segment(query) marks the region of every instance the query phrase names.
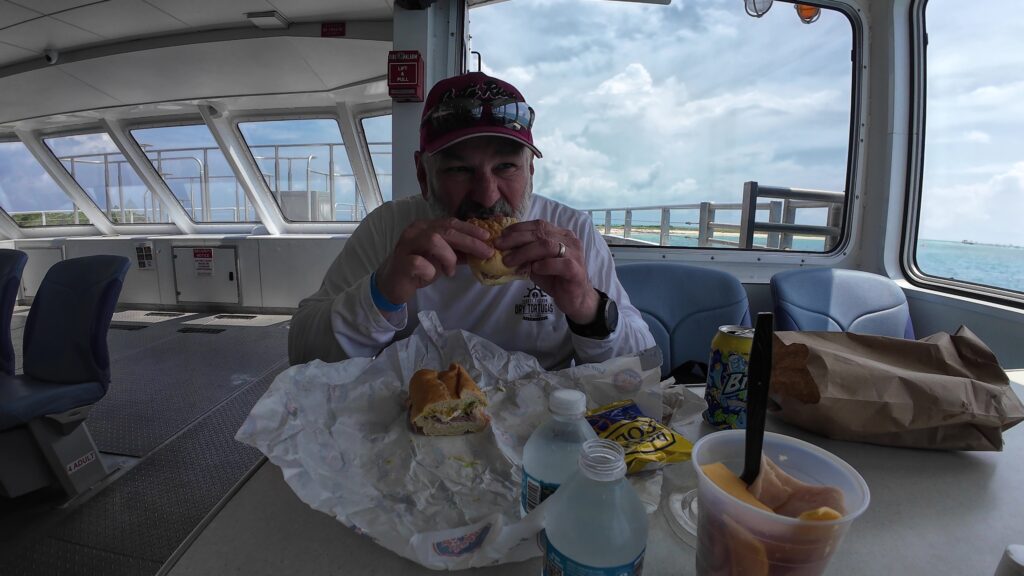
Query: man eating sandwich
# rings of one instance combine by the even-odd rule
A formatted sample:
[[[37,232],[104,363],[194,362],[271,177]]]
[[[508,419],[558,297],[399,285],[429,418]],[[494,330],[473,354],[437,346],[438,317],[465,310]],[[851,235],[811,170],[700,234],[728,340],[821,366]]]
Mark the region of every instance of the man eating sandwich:
[[[655,344],[647,326],[618,282],[610,252],[588,215],[533,192],[534,160],[542,156],[532,136],[535,113],[518,89],[508,83],[476,71],[437,82],[427,96],[420,123],[420,148],[414,157],[420,194],[389,201],[369,214],[350,237],[325,276],[321,289],[301,302],[290,328],[289,353],[292,364],[318,359],[329,361],[372,356],[397,339],[405,338],[415,329],[419,310],[434,310],[445,328],[468,330],[509,350],[530,353],[547,369],[559,369],[575,363],[595,362],[648,349]],[[502,265],[488,271],[489,264]]]

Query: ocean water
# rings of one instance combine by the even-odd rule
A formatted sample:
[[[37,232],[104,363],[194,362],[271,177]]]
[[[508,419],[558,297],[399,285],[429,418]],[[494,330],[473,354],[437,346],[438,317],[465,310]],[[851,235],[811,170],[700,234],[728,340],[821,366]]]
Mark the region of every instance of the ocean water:
[[[967,244],[960,242],[932,240],[921,240],[918,245],[917,264],[923,273],[934,276],[1024,292],[1024,247],[983,244]]]
[[[916,256],[918,267],[926,275],[1024,292],[1024,247],[983,244],[969,244],[961,242],[936,240],[920,240]],[[792,249],[800,251],[822,251],[824,240],[811,238],[794,238]],[[674,235],[670,237],[670,246],[697,247],[697,240],[695,235]],[[639,233],[633,232],[631,238],[658,243],[660,236],[656,233]],[[760,243],[765,242],[762,235]]]

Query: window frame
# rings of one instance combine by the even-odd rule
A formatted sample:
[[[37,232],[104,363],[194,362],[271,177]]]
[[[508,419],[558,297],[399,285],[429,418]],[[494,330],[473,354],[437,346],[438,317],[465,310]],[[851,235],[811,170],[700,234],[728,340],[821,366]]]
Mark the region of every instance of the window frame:
[[[867,164],[867,149],[862,145],[866,135],[868,100],[867,65],[864,61],[867,30],[866,15],[861,7],[847,2],[825,0],[811,3],[801,2],[837,12],[845,17],[850,26],[851,39],[850,68],[850,110],[845,182],[846,186],[840,237],[829,252],[818,252],[753,248],[749,249],[728,247],[710,248],[659,245],[655,246],[609,245],[612,250],[630,260],[662,259],[680,261],[788,264],[835,266],[849,258],[855,258],[860,248],[862,231],[855,226],[862,218],[864,194],[860,187],[866,180],[863,167]],[[476,60],[469,58],[470,48],[467,42],[467,34],[462,37],[463,73],[468,72],[467,63]],[[778,0],[787,7],[797,4],[797,0]],[[487,8],[485,3],[472,6],[471,9]]]
[[[246,153],[245,161],[249,162],[260,176],[261,190],[257,192],[270,200],[282,222],[290,226],[357,225],[359,221],[347,221],[328,220],[324,221],[308,220],[292,220],[285,215],[284,211],[274,196],[269,184],[259,169],[259,165],[253,154],[251,146],[245,138],[240,129],[240,124],[251,122],[266,122],[300,120],[333,120],[337,126],[342,143],[346,150],[346,157],[351,157],[348,153],[349,144],[345,140],[341,122],[336,109],[322,108],[317,108],[290,110],[273,110],[267,111],[247,110],[233,113],[230,122],[231,127],[234,137],[244,146]],[[358,190],[358,181],[356,181],[357,190],[356,194],[360,194]],[[355,180],[355,169],[352,176]]]
[[[199,125],[205,127],[210,133],[217,148],[224,157],[226,162],[232,171],[232,175],[240,186],[244,187],[230,160],[226,151],[222,149],[212,128],[200,114],[186,114],[156,118],[141,118],[124,122],[122,126],[125,133],[131,140],[132,144],[138,148],[143,156],[150,159],[134,134],[134,130],[161,128],[168,128]],[[255,220],[231,221],[223,221],[195,220],[181,202],[174,194],[169,184],[163,175],[159,175],[162,185],[169,191],[188,220],[189,224],[199,230],[204,229],[217,230],[224,233],[229,233],[235,230],[250,230],[255,226],[262,226],[266,224],[260,219],[258,212]],[[155,171],[156,167],[149,159],[151,166]]]
[[[60,166],[75,183],[81,188],[80,184],[73,178],[46,143],[44,139],[56,136],[73,135],[94,132],[90,127],[100,126],[95,124],[86,124],[49,130],[33,132],[33,136],[48,153],[55,164]],[[98,229],[91,220],[87,223],[75,224],[58,224],[34,226],[21,226],[7,210],[3,208],[4,214],[24,233],[28,231],[50,231],[45,235],[52,235],[53,231],[70,230],[80,233],[80,231],[90,229],[99,233]],[[31,150],[21,137],[12,132],[0,134],[0,143],[7,143],[16,142],[22,144],[31,155]],[[40,167],[67,198],[74,208],[75,199],[61,183],[58,179],[53,178],[45,166],[39,163]],[[88,199],[99,212],[104,213],[104,217],[109,225],[115,225],[105,214],[92,197],[82,189]],[[101,127],[95,131],[104,131]],[[29,236],[37,235],[30,232]]]
[[[394,116],[393,108],[389,104],[385,106],[379,105],[372,105],[362,108],[352,115],[361,144],[360,148],[365,160],[369,173],[372,177],[372,183],[379,206],[385,202],[372,158],[373,153],[369,148],[369,142],[363,126],[363,120],[387,115],[392,117],[392,135],[391,139],[392,155],[392,180],[394,181],[395,171]],[[394,182],[392,183],[392,202],[394,199]]]
[[[163,222],[145,222],[141,223],[129,222],[116,222],[110,219],[106,212],[98,204],[68,169],[63,165],[56,153],[46,142],[49,139],[102,133],[106,135],[114,145],[118,155],[122,155],[132,170],[155,200],[159,201],[160,199],[156,192],[150,189],[148,184],[142,176],[138,174],[128,158],[117,146],[117,139],[101,124],[87,124],[70,127],[39,131],[36,135],[39,141],[52,157],[86,194],[92,202],[96,209],[103,213],[106,220],[110,225],[117,227],[132,227],[136,226],[155,227],[165,227],[173,225],[173,221]],[[133,138],[133,143],[137,146],[139,145]]]
[[[925,148],[927,125],[927,54],[928,40],[926,14],[929,0],[908,0],[908,44],[910,73],[908,81],[908,97],[909,113],[904,212],[903,233],[899,257],[899,263],[905,278],[912,286],[951,295],[1024,309],[1024,293],[964,281],[938,277],[927,274],[917,265],[917,253],[923,194],[924,169],[926,158]]]

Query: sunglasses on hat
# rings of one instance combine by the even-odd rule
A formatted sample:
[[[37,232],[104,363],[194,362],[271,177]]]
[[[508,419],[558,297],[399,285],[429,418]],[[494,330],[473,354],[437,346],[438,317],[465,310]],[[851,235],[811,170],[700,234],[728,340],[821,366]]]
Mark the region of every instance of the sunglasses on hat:
[[[535,118],[535,111],[526,102],[504,99],[485,102],[477,98],[465,97],[455,97],[443,101],[421,119],[421,127],[427,130],[430,139],[455,130],[484,125],[496,126],[518,131],[523,130],[530,130]]]

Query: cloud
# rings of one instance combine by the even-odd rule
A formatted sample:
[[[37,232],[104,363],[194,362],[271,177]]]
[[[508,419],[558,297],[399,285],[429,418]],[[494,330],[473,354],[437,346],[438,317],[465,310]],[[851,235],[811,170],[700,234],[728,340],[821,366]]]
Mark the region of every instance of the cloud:
[[[45,144],[59,157],[95,155],[107,153],[118,153],[116,146],[106,133],[93,133],[45,139]]]
[[[980,143],[988,143],[992,141],[990,135],[985,132],[978,130],[972,130],[964,134],[964,138],[967,142]]]
[[[70,198],[63,192],[38,163],[21,142],[6,142],[0,144],[0,207],[9,212],[69,209],[73,206]]]
[[[483,53],[484,67],[522,87],[538,114],[534,134],[546,155],[538,164],[538,192],[580,207],[740,201],[744,181],[754,180],[764,184],[841,191],[845,188],[850,130],[850,72],[851,28],[845,17],[827,9],[811,27],[799,22],[789,5],[781,5],[759,20],[747,17],[735,0],[674,1],[669,7],[621,2],[520,0],[474,9],[470,13],[474,47]],[[1012,24],[987,20],[978,10],[969,14],[937,7],[929,10],[928,191],[925,198],[924,237],[946,238],[986,226],[1000,230],[998,236],[1022,234],[992,221],[993,208],[1021,193],[1012,166],[1021,161],[1019,141],[1024,115],[1024,82],[1005,73],[1020,65],[1019,51],[1006,49]],[[985,205],[964,209],[965,198]],[[979,35],[971,31],[984,28],[993,34]]]
[[[926,180],[922,205],[920,236],[926,238],[965,239],[979,242],[999,244],[1024,244],[1017,216],[1024,211],[1024,160],[1013,164],[1001,172],[989,175],[987,179],[964,184],[944,185]]]

